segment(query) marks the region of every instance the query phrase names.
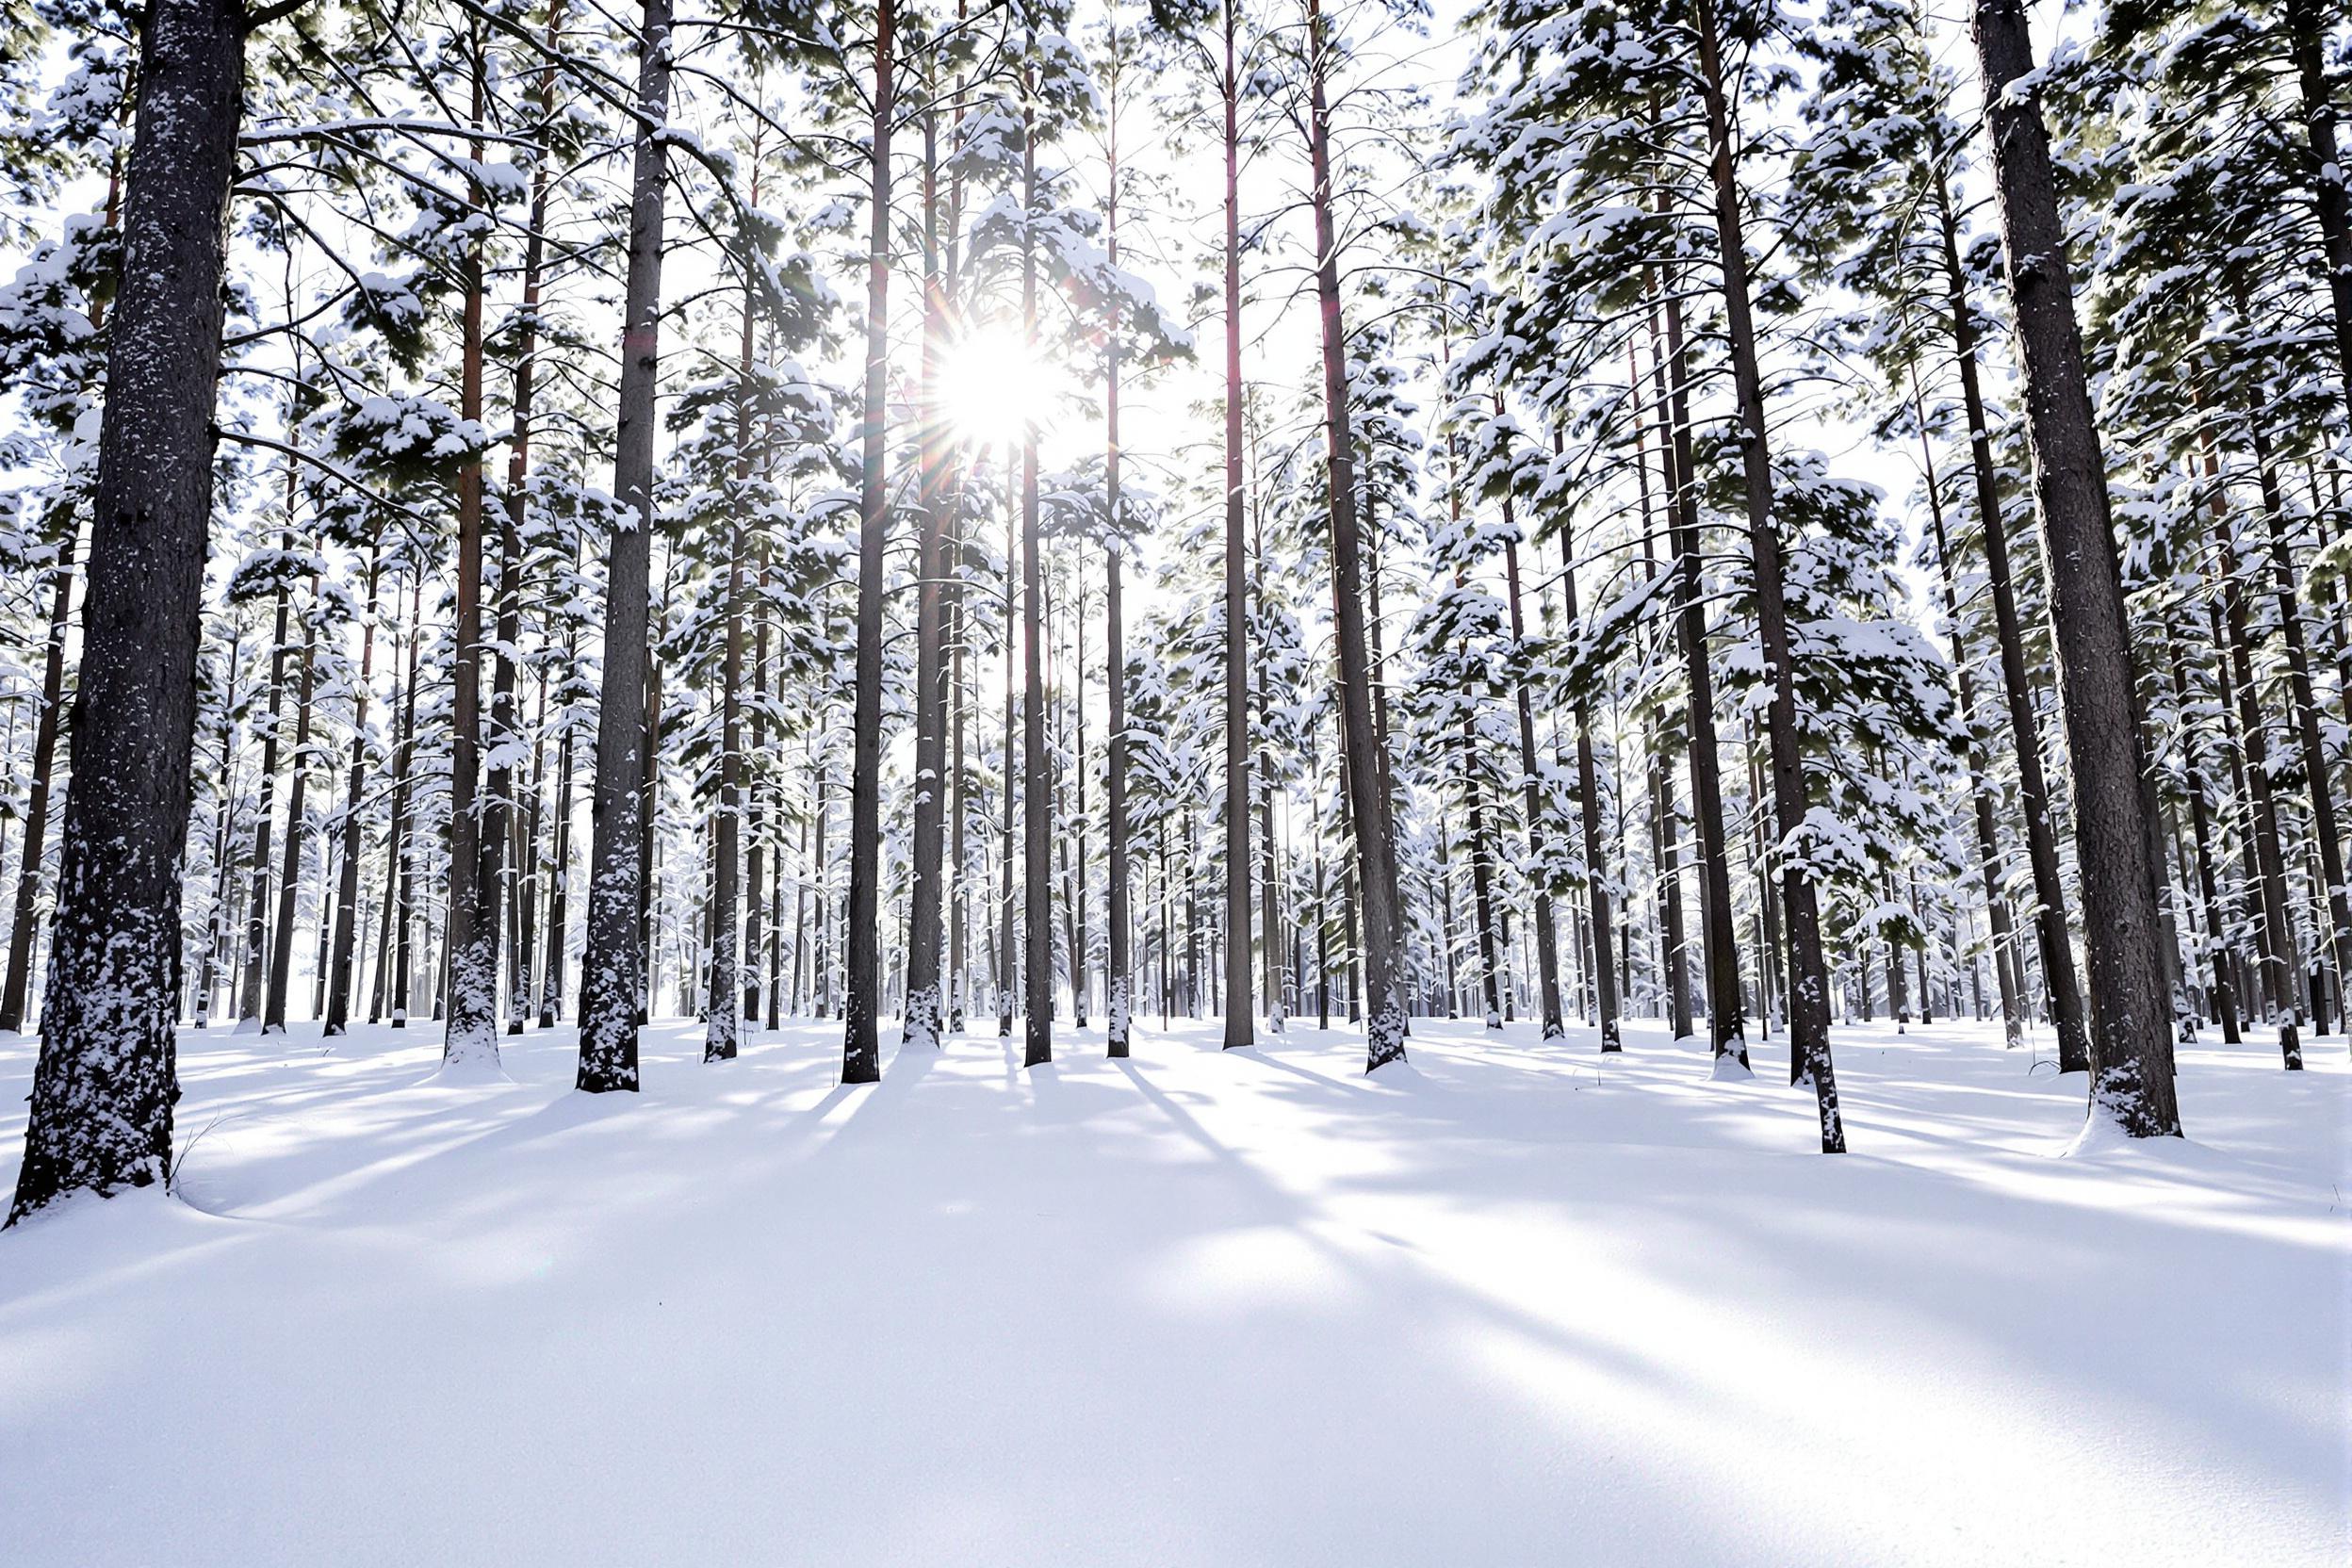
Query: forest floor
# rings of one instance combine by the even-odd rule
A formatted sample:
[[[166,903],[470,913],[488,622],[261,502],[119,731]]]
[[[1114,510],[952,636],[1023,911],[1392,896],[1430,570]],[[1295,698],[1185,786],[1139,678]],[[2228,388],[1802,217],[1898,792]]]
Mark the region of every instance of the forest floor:
[[[437,1030],[368,1029],[325,1053],[318,1036],[183,1035],[180,1195],[77,1201],[0,1238],[0,1560],[12,1564],[2341,1564],[2352,1541],[2352,1078],[2342,1038],[2289,1077],[2266,1044],[2188,1050],[2180,1075],[2189,1143],[2069,1150],[2083,1091],[1977,1023],[1840,1027],[1835,1041],[1854,1153],[1824,1159],[1778,1042],[1760,1048],[1753,1082],[1713,1081],[1697,1053],[1637,1023],[1621,1058],[1468,1023],[1419,1023],[1408,1070],[1364,1079],[1356,1037],[1296,1027],[1245,1054],[1218,1052],[1215,1023],[1140,1029],[1129,1062],[1065,1025],[1054,1066],[1028,1071],[990,1029],[890,1062],[878,1086],[838,1086],[838,1024],[801,1023],[704,1067],[694,1024],[649,1027],[642,1096],[578,1096],[567,1029],[507,1040],[508,1084],[436,1084]],[[0,1105],[21,1106],[34,1048],[0,1045]],[[0,1192],[14,1182],[22,1112],[0,1131]]]

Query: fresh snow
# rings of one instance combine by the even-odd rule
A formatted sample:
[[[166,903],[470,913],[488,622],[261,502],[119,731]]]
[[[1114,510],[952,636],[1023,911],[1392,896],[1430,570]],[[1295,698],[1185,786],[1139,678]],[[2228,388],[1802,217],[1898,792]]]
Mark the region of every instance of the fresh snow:
[[[1028,1072],[991,1030],[900,1054],[873,1087],[840,1087],[838,1023],[746,1034],[741,1060],[705,1067],[696,1022],[648,1027],[642,1096],[575,1094],[570,1030],[502,1038],[507,1083],[438,1079],[440,1030],[365,1028],[325,1052],[313,1024],[281,1038],[184,1033],[178,1200],[83,1198],[0,1237],[0,1560],[15,1565],[799,1563],[1303,1564],[2342,1564],[2352,1543],[2350,1070],[2337,1038],[2290,1076],[2266,1043],[2184,1051],[2180,1096],[2194,1142],[2077,1141],[2083,1088],[1978,1023],[1839,1027],[1835,1041],[1853,1155],[1817,1155],[1812,1095],[1786,1088],[1782,1042],[1753,1041],[1755,1078],[1712,1081],[1703,1048],[1633,1022],[1623,1056],[1599,1057],[1586,1027],[1547,1048],[1532,1024],[1415,1021],[1409,1068],[1364,1077],[1361,1037],[1298,1021],[1249,1052],[1219,1052],[1215,1021],[1161,1032],[1139,1017],[1131,1061],[1103,1060],[1101,1030],[1057,1030],[1057,1062]],[[34,1047],[0,1046],[0,1099],[21,1104]],[[14,1181],[19,1118],[0,1144],[0,1182]]]

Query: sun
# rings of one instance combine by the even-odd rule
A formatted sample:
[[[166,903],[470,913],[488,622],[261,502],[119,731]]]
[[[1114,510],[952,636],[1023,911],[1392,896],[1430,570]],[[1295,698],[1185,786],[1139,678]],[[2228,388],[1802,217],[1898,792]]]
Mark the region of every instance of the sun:
[[[1031,422],[1045,423],[1051,389],[1048,368],[1033,353],[1017,328],[991,325],[975,329],[951,346],[942,371],[943,416],[960,438],[982,444],[998,445],[1020,439]]]

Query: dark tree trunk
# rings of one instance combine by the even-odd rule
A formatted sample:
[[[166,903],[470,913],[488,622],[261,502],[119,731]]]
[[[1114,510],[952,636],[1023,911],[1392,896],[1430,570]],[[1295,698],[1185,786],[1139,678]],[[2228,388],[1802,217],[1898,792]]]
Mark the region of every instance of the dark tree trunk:
[[[1051,798],[1045,732],[1039,474],[1037,434],[1034,421],[1024,427],[1021,442],[1021,604],[1023,688],[1022,736],[1024,859],[1023,894],[1023,961],[1024,1067],[1035,1067],[1052,1060],[1053,956],[1051,863]],[[1034,354],[1037,339],[1037,259],[1032,230],[1024,222],[1021,249],[1021,301],[1024,347]],[[1037,187],[1034,134],[1024,134],[1022,196],[1024,213],[1035,212]],[[1034,133],[1034,116],[1024,109],[1024,133]]]
[[[1113,540],[1106,553],[1105,602],[1108,726],[1106,743],[1108,867],[1107,1055],[1118,1058],[1129,1056],[1131,1029],[1130,884],[1122,587],[1123,534],[1119,425],[1119,356],[1115,320],[1107,357],[1105,399],[1105,486]],[[1106,205],[1110,261],[1116,266],[1119,260],[1117,100],[1115,93],[1110,107],[1110,195]]]
[[[20,877],[16,888],[4,990],[0,988],[0,1032],[20,1032],[28,1004],[29,975],[36,928],[56,744],[62,710],[65,651],[74,580],[74,538],[69,534],[56,567],[56,592],[44,654],[41,711],[36,722]],[[228,787],[224,770],[221,788]]]
[[[918,538],[916,599],[915,768],[904,1039],[938,1048],[944,1012],[940,985],[946,788],[943,598],[946,447],[939,393],[948,320],[940,231],[936,120],[927,114],[923,122],[922,395],[918,414]]]
[[[670,0],[645,0],[639,42],[639,124],[635,142],[614,467],[614,493],[622,511],[611,538],[580,1017],[580,1048],[576,1087],[587,1092],[635,1091],[639,1086],[637,1020],[644,950],[639,928],[643,843],[649,827],[643,807],[652,761],[646,748],[647,629],[664,188],[664,142],[670,90]]]
[[[192,1027],[201,1030],[208,1026],[221,944],[229,929],[231,819],[235,794],[234,775],[237,673],[240,663],[241,639],[233,632],[226,661],[226,681],[220,726],[220,768],[213,837],[214,881],[203,953],[197,970],[192,1004]]]
[[[392,939],[379,948],[379,985],[389,968],[391,981],[386,1004],[394,1029],[405,1029],[411,989],[410,949],[413,906],[412,853],[409,844],[415,719],[418,690],[422,578],[420,572],[412,583],[406,643],[406,672],[394,756],[394,783],[386,844],[387,919]]]
[[[887,445],[891,131],[895,109],[892,92],[896,10],[893,0],[881,0],[876,13],[870,162],[871,233],[869,238],[857,625],[844,1022],[843,1084],[878,1082],[880,793],[884,561],[888,519]]]
[[[1960,259],[1956,213],[1939,171],[1936,202],[1949,323],[1969,439],[1975,499],[1992,594],[2003,683],[2037,905],[2036,934],[2058,1042],[2061,1071],[2089,1070],[2088,1033],[2068,930],[2067,903],[2062,880],[2031,676],[2026,662],[2022,620],[2017,608],[1987,415],[1981,388],[1976,321],[1968,302],[1966,276]]]
[[[743,805],[743,565],[746,546],[740,512],[730,516],[725,588],[721,692],[721,754],[719,769],[719,808],[713,826],[713,868],[709,916],[710,933],[704,1061],[733,1060],[737,1055],[742,993],[739,958],[740,902],[738,880]],[[749,385],[754,366],[753,288],[747,276],[743,291],[738,369],[736,479],[743,484],[752,474],[754,439]],[[757,203],[756,174],[751,198]]]
[[[220,363],[225,220],[242,96],[243,10],[215,0],[153,0],[141,33],[137,112],[122,238],[122,257],[102,422],[83,645],[72,722],[58,891],[27,1131],[9,1223],[77,1189],[106,1194],[163,1180],[170,1160],[176,1086],[173,1027],[180,979],[179,893],[188,815],[204,554],[212,502],[213,417]]]
[[[2216,642],[2226,652],[2225,685],[2236,710],[2262,923],[2262,978],[2273,1019],[2278,1022],[2283,1064],[2288,1071],[2303,1069],[2300,1040],[2302,978],[2301,949],[2289,900],[2282,839],[2272,781],[2265,724],[2255,683],[2249,617],[2226,507],[2219,489],[2218,468],[2208,467],[2214,485],[2213,522],[2222,589]]]
[[[548,905],[544,939],[546,956],[538,1006],[540,1028],[551,1028],[563,1011],[568,932],[569,874],[572,857],[572,795],[575,767],[574,733],[566,722],[557,748],[557,782],[550,846]],[[573,650],[567,638],[565,667],[571,666]]]
[[[1548,879],[1547,837],[1532,713],[1533,659],[1525,626],[1516,522],[1507,497],[1505,561],[1511,631],[1518,665],[1515,698],[1522,789],[1534,887],[1534,921],[1540,987],[1541,1037],[1547,1040],[1564,1037],[1553,905]]]
[[[1479,985],[1485,1028],[1498,1029],[1502,1026],[1500,988],[1492,871],[1476,747],[1468,710],[1464,708],[1461,723],[1459,765],[1466,798],[1467,841],[1472,876],[1473,906],[1479,968]]]
[[[273,625],[258,799],[248,867],[249,883],[244,913],[245,927],[237,985],[237,1018],[240,1029],[259,1026],[265,997],[268,892],[275,780],[280,756],[280,731],[290,596],[282,578],[273,595]],[[287,506],[291,512],[293,483],[289,466]],[[281,538],[281,549],[291,550],[289,534]]]
[[[308,748],[316,680],[317,582],[312,583],[312,612],[306,618],[298,696],[296,733],[291,753],[286,827],[277,895],[263,1025],[265,1034],[286,1032],[297,901],[304,835],[303,816],[309,766]]]
[[[1578,785],[1578,802],[1589,906],[1596,961],[1594,971],[1599,1048],[1605,1054],[1622,1051],[1614,933],[1602,841],[1601,813],[1592,741],[1589,703],[1579,694],[1573,705]],[[1573,538],[1565,513],[1560,520],[1560,545],[1565,564],[1561,577],[1566,625],[1579,625]]]
[[[1962,631],[1954,573],[1933,455],[1915,386],[1914,400],[1921,415],[1920,437],[1929,506],[1947,625],[1952,646],[1952,662],[1957,680],[1958,714],[1967,742],[1966,766],[1968,774],[1983,889],[1997,962],[1997,976],[2006,1048],[2016,1049],[2022,1041],[2021,1006],[2004,956],[2015,939],[2010,913],[2000,885],[2000,859],[1993,788],[1985,777],[1974,720],[1975,697],[1971,667]]]
[[[2208,1011],[2220,1024],[2226,1043],[2240,1044],[2241,1035],[2230,969],[2229,924],[2219,898],[2206,797],[2206,777],[2200,759],[2202,755],[2201,731],[2194,717],[2183,658],[2175,640],[2171,640],[2171,678],[2182,726],[2181,746],[2184,779],[2197,854],[2200,900],[2205,920],[2205,944],[2212,966],[2213,981]]]
[[[1661,967],[1667,992],[1668,1019],[1676,1042],[1692,1036],[1692,1021],[1686,958],[1687,944],[1681,890],[1679,815],[1674,793],[1671,722],[1661,706],[1656,720],[1649,762],[1648,791],[1652,821],[1653,857],[1658,882],[1662,931]],[[1636,351],[1629,348],[1629,392],[1636,448],[1636,474],[1641,508],[1644,570],[1654,580],[1658,572],[1652,542],[1655,531],[1641,401],[1641,371]],[[1672,457],[1664,426],[1663,398],[1658,408],[1661,456],[1671,475]],[[1671,482],[1665,499],[1672,506]]]
[[[1404,1057],[1405,1021],[1398,951],[1402,923],[1393,860],[1388,851],[1364,609],[1363,544],[1359,530],[1353,441],[1350,423],[1346,334],[1342,318],[1326,90],[1329,46],[1319,0],[1308,0],[1309,144],[1315,251],[1315,287],[1320,323],[1336,635],[1342,691],[1343,727],[1362,900],[1363,955],[1367,1000],[1367,1072]]]
[[[457,511],[449,792],[450,835],[448,930],[449,991],[444,1066],[472,1071],[495,1069],[498,1061],[498,969],[505,818],[496,808],[497,785],[482,780],[483,729],[481,706],[484,657],[481,596],[483,580],[484,464],[477,458],[460,472]],[[481,240],[474,240],[462,261],[461,416],[478,422],[483,412],[484,348],[484,278]],[[479,32],[474,39],[472,114],[478,124],[484,111],[483,64]],[[470,148],[477,162],[484,151],[478,140]],[[469,193],[478,204],[484,196],[477,184]],[[499,742],[494,727],[489,738],[492,750]]]
[[[1808,808],[1796,706],[1793,662],[1783,598],[1781,544],[1775,520],[1766,418],[1749,298],[1747,267],[1730,139],[1729,121],[1712,6],[1703,0],[1694,9],[1711,152],[1710,162],[1727,328],[1739,407],[1747,519],[1762,657],[1772,676],[1768,722],[1775,815],[1782,843],[1795,843],[1802,835]],[[1829,997],[1812,876],[1794,859],[1781,867],[1782,917],[1787,932],[1792,1083],[1810,1082],[1816,1090],[1822,1152],[1843,1152],[1845,1144],[1829,1047]]]
[[[347,1034],[354,979],[360,863],[364,838],[363,808],[367,783],[367,727],[372,688],[374,635],[379,608],[380,551],[371,547],[358,675],[353,693],[353,730],[343,809],[338,828],[341,841],[341,861],[323,1028],[326,1038]],[[388,907],[390,885],[384,890]]]
[[[1012,443],[1006,448],[1007,517],[1005,564],[1004,684],[1002,766],[1003,787],[999,911],[996,973],[998,1037],[1010,1037],[1014,1010],[1016,960],[1014,903],[1015,805],[1016,789],[1028,787],[1028,781],[1016,782],[1019,770],[1015,752],[1017,635],[1014,625],[1019,596],[1017,585],[1019,545],[1015,519],[1022,513],[1017,474],[1018,461]]]
[[[1713,1054],[1748,1068],[1738,941],[1734,928],[1726,824],[1722,798],[1721,767],[1707,643],[1700,539],[1700,512],[1689,394],[1690,374],[1679,300],[1671,275],[1664,292],[1664,354],[1658,354],[1653,322],[1653,379],[1660,426],[1667,433],[1660,444],[1674,559],[1677,632],[1687,682],[1686,745],[1691,778],[1692,822],[1697,833],[1700,863],[1702,950]]]
[[[1223,303],[1225,318],[1224,478],[1225,751],[1224,836],[1225,841],[1225,1048],[1248,1047],[1253,1040],[1250,972],[1250,837],[1247,573],[1245,557],[1242,345],[1238,196],[1238,102],[1243,90],[1236,44],[1239,0],[1226,0],[1222,12],[1223,69],[1219,84],[1223,116],[1224,201]]]
[[[2093,1008],[2091,1106],[2131,1136],[2180,1135],[2169,1019],[2157,947],[2159,924],[2140,787],[2142,750],[2132,702],[2132,657],[2103,464],[2094,428],[2046,131],[2036,99],[2011,87],[2034,70],[2021,0],[1976,0],[1973,29],[1984,75],[2018,345],[2023,367],[2032,452],[2059,655],[2060,683],[2076,792],[2076,825]]]

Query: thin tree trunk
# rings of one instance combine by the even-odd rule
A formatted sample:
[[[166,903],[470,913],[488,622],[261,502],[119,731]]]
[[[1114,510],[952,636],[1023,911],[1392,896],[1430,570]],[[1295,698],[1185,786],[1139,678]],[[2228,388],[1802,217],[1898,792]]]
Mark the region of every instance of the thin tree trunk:
[[[308,747],[316,681],[317,580],[312,580],[312,613],[306,616],[298,699],[296,735],[290,758],[291,775],[288,792],[286,827],[279,882],[263,1023],[264,1033],[285,1033],[304,831],[303,815],[309,765]]]
[[[1308,0],[1309,145],[1316,264],[1315,284],[1321,335],[1336,634],[1363,908],[1364,985],[1368,997],[1366,1072],[1404,1057],[1405,1017],[1397,949],[1402,923],[1393,860],[1389,854],[1372,708],[1372,678],[1366,648],[1354,453],[1349,414],[1346,332],[1342,320],[1326,88],[1329,48],[1319,0]]]
[[[1614,932],[1603,852],[1598,789],[1592,742],[1589,703],[1580,694],[1573,704],[1583,855],[1595,956],[1594,977],[1600,1051],[1606,1054],[1622,1051]],[[1560,520],[1560,546],[1566,564],[1561,576],[1566,625],[1579,624],[1573,541],[1565,514]]]
[[[888,520],[887,446],[891,134],[895,109],[892,89],[896,14],[894,0],[880,0],[875,20],[870,177],[871,228],[869,241],[855,681],[849,892],[845,940],[847,962],[842,1084],[872,1083],[880,1077],[876,1012],[880,989],[879,885],[884,559]]]
[[[273,626],[258,803],[248,866],[249,883],[244,913],[245,933],[240,961],[237,1012],[239,1029],[259,1028],[265,997],[268,886],[270,869],[275,779],[280,757],[279,738],[290,597],[282,577],[273,596]],[[289,465],[287,506],[290,514],[293,483]],[[282,535],[281,549],[291,550],[291,535]]]
[[[652,764],[645,748],[648,601],[664,189],[664,141],[670,90],[670,0],[645,0],[639,41],[639,126],[635,143],[613,485],[621,508],[610,543],[585,948],[582,960],[578,1088],[586,1092],[634,1091],[639,1087],[637,1010],[643,950],[638,923],[642,843],[650,826],[644,814],[644,787]]]
[[[945,805],[945,676],[942,586],[946,449],[940,391],[949,315],[942,266],[936,117],[923,117],[921,388],[917,427],[918,457],[914,793],[903,1039],[938,1048],[944,1012],[940,985]]]
[[[1017,632],[1019,550],[1016,520],[1023,511],[1019,491],[1018,460],[1013,442],[1006,447],[1007,516],[1005,564],[1004,681],[1002,769],[1003,811],[1000,859],[1001,885],[997,951],[997,1014],[999,1037],[1010,1037],[1014,1009],[1016,964],[1014,894],[1016,779],[1019,772],[1015,750]]]
[[[1238,106],[1244,87],[1237,52],[1239,0],[1226,0],[1222,12],[1223,69],[1218,82],[1223,114],[1224,197],[1223,303],[1225,317],[1224,476],[1224,668],[1225,1009],[1223,1047],[1249,1047],[1254,1039],[1250,998],[1250,879],[1249,761],[1247,572],[1245,557],[1242,345],[1240,267]]]
[[[358,675],[354,689],[353,728],[343,810],[339,829],[342,843],[339,891],[332,947],[323,1031],[327,1038],[347,1034],[353,982],[361,858],[364,837],[363,807],[367,778],[367,728],[372,688],[375,625],[379,612],[380,548],[371,546]]]
[[[738,1053],[741,988],[738,942],[740,921],[738,875],[743,807],[743,563],[746,546],[740,511],[730,515],[725,591],[721,687],[721,754],[719,771],[719,808],[713,827],[713,863],[709,918],[710,934],[704,1057],[705,1063],[735,1059]],[[750,385],[754,350],[753,287],[747,271],[743,291],[738,370],[736,479],[747,485],[754,464]],[[751,199],[757,204],[758,188],[755,170]]]
[[[1986,410],[1981,389],[1975,319],[1967,299],[1967,276],[1960,260],[1956,214],[1939,168],[1936,199],[1950,330],[1969,437],[1975,499],[1993,601],[2002,676],[2037,905],[2036,932],[2064,1072],[2089,1070],[2089,1034],[2068,932],[2067,902],[2060,874],[2053,818],[2033,695],[2034,682],[2025,660],[2022,619],[2018,612]]]
[[[481,595],[483,581],[484,465],[479,457],[460,470],[457,503],[449,792],[450,825],[448,936],[449,979],[444,1066],[471,1072],[496,1069],[498,1061],[498,967],[500,918],[499,896],[504,862],[504,817],[497,806],[498,780],[482,780],[483,728],[481,701],[483,657]],[[482,241],[476,237],[459,264],[462,278],[460,414],[470,422],[482,418],[484,395],[484,284]],[[472,41],[473,122],[479,126],[485,109],[483,45],[478,27]],[[500,743],[494,721],[488,748],[496,752]],[[470,146],[477,163],[484,151],[477,139]],[[484,197],[477,183],[469,188],[477,204]]]
[[[1107,1054],[1115,1059],[1129,1056],[1131,1026],[1130,885],[1122,588],[1121,573],[1124,550],[1119,434],[1119,356],[1115,320],[1106,363],[1105,416],[1106,420],[1105,485],[1113,538],[1106,553],[1106,587],[1108,726],[1106,751],[1109,879],[1108,899]],[[1107,204],[1110,261],[1116,267],[1119,255],[1118,215],[1117,96],[1111,104],[1111,193]]]
[[[2209,1014],[2220,1023],[2226,1043],[2240,1044],[2240,1028],[2230,972],[2228,925],[2218,893],[2207,806],[2200,730],[2193,715],[2185,667],[2177,640],[2171,641],[2171,678],[2182,726],[2181,746],[2184,779],[2197,861],[2199,893],[2205,920],[2205,943],[2213,974]]]
[[[2014,940],[2011,916],[2000,884],[2000,858],[1993,789],[1986,777],[1974,722],[1975,696],[1970,662],[1963,635],[1954,574],[1936,467],[1915,380],[1913,389],[1915,409],[1920,413],[1920,439],[1929,508],[1957,690],[1960,727],[1967,739],[1966,766],[1968,773],[1984,895],[1996,953],[2005,953]],[[2022,1041],[2022,1020],[2018,997],[2005,961],[1996,965],[2005,1046],[2015,1050]]]
[[[1676,578],[1677,633],[1687,683],[1686,748],[1691,777],[1691,817],[1699,840],[1702,951],[1713,1053],[1719,1066],[1725,1057],[1743,1069],[1748,1067],[1738,941],[1734,928],[1726,824],[1722,794],[1721,766],[1707,642],[1700,540],[1700,510],[1689,393],[1690,373],[1675,280],[1670,275],[1663,292],[1664,353],[1657,352],[1657,325],[1653,319],[1653,378],[1660,425],[1669,434],[1660,444]]]
[[[20,877],[16,886],[4,991],[0,989],[0,1032],[20,1032],[27,1010],[30,973],[57,740],[62,712],[65,645],[70,624],[75,538],[69,532],[56,566],[56,592],[44,654],[41,711],[36,721]]]
[[[1516,521],[1508,496],[1505,500],[1505,560],[1511,632],[1518,664],[1515,697],[1522,788],[1534,894],[1534,923],[1541,992],[1541,1037],[1547,1040],[1564,1037],[1553,905],[1549,886],[1548,846],[1533,721],[1533,656],[1525,627]]]
[[[1808,808],[1797,716],[1792,652],[1786,622],[1780,538],[1775,519],[1766,419],[1749,299],[1747,267],[1713,8],[1707,0],[1694,7],[1711,152],[1710,162],[1728,337],[1739,405],[1747,518],[1762,656],[1772,675],[1768,722],[1774,803],[1781,843],[1791,850],[1801,842]],[[1816,1091],[1822,1152],[1843,1152],[1845,1144],[1830,1053],[1827,979],[1812,876],[1799,858],[1781,866],[1782,915],[1787,933],[1792,1084],[1809,1081]]]
[[[1039,473],[1037,426],[1027,422],[1021,438],[1021,615],[1023,634],[1024,909],[1024,1067],[1034,1067],[1052,1060],[1053,959],[1051,863],[1051,801],[1045,731]],[[1038,339],[1037,284],[1034,234],[1024,221],[1021,245],[1021,301],[1024,350],[1034,355]],[[1036,211],[1037,181],[1033,110],[1023,107],[1022,202],[1024,214]]]

